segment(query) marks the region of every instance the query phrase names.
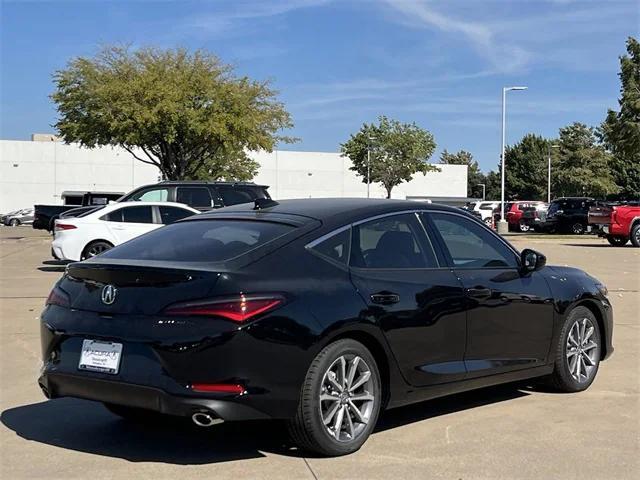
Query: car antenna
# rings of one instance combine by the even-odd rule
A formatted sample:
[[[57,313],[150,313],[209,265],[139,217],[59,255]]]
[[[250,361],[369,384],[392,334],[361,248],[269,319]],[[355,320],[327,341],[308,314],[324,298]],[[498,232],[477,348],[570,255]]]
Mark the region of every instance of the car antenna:
[[[254,201],[254,206],[253,210],[260,210],[265,208],[269,208],[275,206],[279,204],[278,202],[271,199],[265,198],[259,198]]]

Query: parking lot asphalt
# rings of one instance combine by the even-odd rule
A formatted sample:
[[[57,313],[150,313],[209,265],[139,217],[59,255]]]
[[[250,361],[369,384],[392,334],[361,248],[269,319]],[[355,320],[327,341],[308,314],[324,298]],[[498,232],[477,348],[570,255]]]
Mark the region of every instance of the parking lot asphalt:
[[[581,267],[607,284],[615,311],[614,356],[602,364],[595,382],[588,391],[577,394],[555,394],[524,384],[495,387],[426,402],[385,413],[376,431],[358,453],[340,458],[309,458],[289,446],[279,424],[267,423],[236,423],[201,429],[182,422],[146,426],[132,425],[108,413],[99,403],[66,398],[47,402],[35,382],[41,365],[38,316],[53,284],[65,268],[50,258],[50,237],[26,227],[0,227],[0,477],[4,479],[41,478],[102,478],[119,479],[211,478],[368,479],[383,478],[424,479],[539,479],[543,478],[582,479],[638,478],[640,459],[640,248],[612,248],[604,241],[593,237],[511,236],[508,240],[519,248],[530,247],[547,254],[549,263]]]

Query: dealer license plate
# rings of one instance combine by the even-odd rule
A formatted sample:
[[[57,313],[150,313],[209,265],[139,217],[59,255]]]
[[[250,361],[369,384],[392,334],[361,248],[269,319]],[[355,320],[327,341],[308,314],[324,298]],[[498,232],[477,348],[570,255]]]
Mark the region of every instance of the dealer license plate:
[[[85,339],[83,342],[78,369],[83,370],[94,371],[111,374],[117,374],[119,369],[120,360],[122,351],[122,343],[106,342],[102,341]]]

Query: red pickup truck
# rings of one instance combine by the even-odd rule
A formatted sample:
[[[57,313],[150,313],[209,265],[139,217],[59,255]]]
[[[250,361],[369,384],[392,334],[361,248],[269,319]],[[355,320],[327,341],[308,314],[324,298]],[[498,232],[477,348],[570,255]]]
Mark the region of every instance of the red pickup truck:
[[[607,239],[611,245],[618,246],[624,246],[630,240],[634,247],[640,247],[640,206],[623,205],[619,206],[613,206],[611,212],[608,224],[602,226],[602,233]]]

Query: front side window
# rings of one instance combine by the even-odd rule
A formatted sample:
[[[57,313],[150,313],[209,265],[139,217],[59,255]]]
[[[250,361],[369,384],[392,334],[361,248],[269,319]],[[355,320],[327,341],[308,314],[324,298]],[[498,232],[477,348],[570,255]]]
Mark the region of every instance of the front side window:
[[[439,213],[431,213],[429,214],[451,257],[455,268],[514,268],[518,266],[515,253],[485,228],[476,222],[458,215]]]
[[[462,216],[443,213],[431,213],[429,214],[451,257],[454,267],[461,268],[506,268],[517,267],[518,263],[514,252],[480,224]]]
[[[176,201],[190,206],[196,208],[211,208],[213,204],[209,188],[205,186],[201,187],[178,187],[176,194]]]
[[[412,268],[437,268],[438,266],[434,252],[430,245],[426,249],[424,243],[428,242],[415,215],[411,213],[390,216],[357,225],[352,228],[351,266],[362,268],[382,268],[389,269]]]

